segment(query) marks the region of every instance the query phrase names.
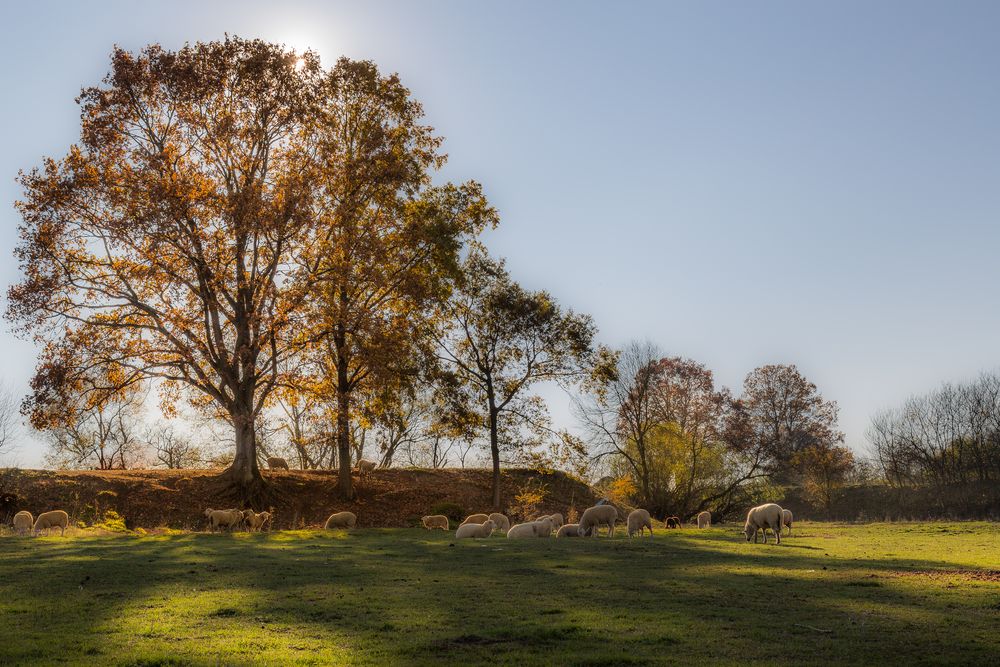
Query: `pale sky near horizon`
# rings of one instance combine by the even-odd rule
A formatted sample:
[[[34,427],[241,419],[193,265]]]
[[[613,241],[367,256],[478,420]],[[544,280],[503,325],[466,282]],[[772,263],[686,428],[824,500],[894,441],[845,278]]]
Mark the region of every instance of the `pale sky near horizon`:
[[[101,81],[114,43],[133,50],[155,41],[169,48],[234,34],[314,48],[328,65],[340,55],[373,60],[385,71],[396,71],[425,107],[427,121],[445,138],[450,159],[440,178],[480,180],[503,220],[486,242],[526,287],[547,289],[563,303],[593,316],[607,345],[648,338],[669,354],[691,357],[710,366],[721,383],[738,391],[746,372],[765,363],[795,363],[840,409],[848,445],[865,451],[864,431],[873,412],[940,385],[1000,367],[1000,130],[1000,2],[796,1],[745,3],[419,2],[40,2],[3,5],[0,26],[0,250],[2,291],[19,277],[12,251],[17,239],[16,172],[39,164],[43,156],[62,156],[78,135],[79,119],[74,99],[81,88]],[[32,344],[15,339],[3,323],[0,376],[20,395],[26,391],[35,360]],[[41,464],[41,445],[26,436],[13,458],[26,467]],[[553,411],[560,422],[570,419],[557,399]]]

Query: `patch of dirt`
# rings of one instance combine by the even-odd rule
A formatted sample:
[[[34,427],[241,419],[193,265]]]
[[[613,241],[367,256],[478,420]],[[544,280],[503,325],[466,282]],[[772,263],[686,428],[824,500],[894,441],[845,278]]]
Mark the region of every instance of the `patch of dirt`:
[[[91,524],[102,520],[109,509],[124,517],[127,528],[201,530],[205,528],[204,508],[232,508],[232,500],[220,499],[218,477],[222,470],[57,471],[13,469],[2,471],[3,493],[17,499],[12,511],[27,510],[35,514],[55,508],[66,509],[73,525],[80,521]],[[446,501],[459,505],[466,514],[490,511],[490,471],[483,469],[379,469],[363,480],[355,477],[356,499],[346,501],[336,493],[337,470],[263,472],[273,491],[274,506],[254,508],[272,511],[271,528],[278,529],[317,527],[334,511],[353,511],[358,517],[358,527],[409,527],[419,525],[420,517],[432,513],[435,506]],[[547,496],[535,513],[567,513],[571,501],[579,512],[597,502],[589,486],[560,472],[550,473],[524,469],[503,470],[500,493],[507,503],[530,481],[543,485]]]

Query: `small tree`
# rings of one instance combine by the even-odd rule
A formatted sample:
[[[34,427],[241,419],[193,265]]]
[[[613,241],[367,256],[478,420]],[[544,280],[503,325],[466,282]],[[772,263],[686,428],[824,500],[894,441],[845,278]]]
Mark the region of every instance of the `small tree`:
[[[200,449],[192,443],[189,437],[178,433],[171,425],[161,425],[148,431],[146,438],[155,453],[157,464],[169,469],[180,469],[196,467],[202,458]]]
[[[838,492],[844,485],[853,469],[855,461],[852,451],[846,447],[814,445],[801,450],[793,458],[793,463],[802,475],[804,492],[809,499],[829,511]]]
[[[480,406],[488,432],[488,440],[492,461],[492,501],[495,508],[500,509],[500,479],[501,449],[515,450],[521,445],[518,437],[522,427],[530,429],[537,418],[537,400],[528,393],[536,383],[551,381],[565,384],[583,379],[598,357],[594,347],[595,328],[590,317],[563,310],[547,292],[529,292],[513,281],[502,262],[491,259],[481,246],[476,245],[465,261],[461,286],[448,304],[448,325],[439,335],[439,357],[449,368],[475,404]]]

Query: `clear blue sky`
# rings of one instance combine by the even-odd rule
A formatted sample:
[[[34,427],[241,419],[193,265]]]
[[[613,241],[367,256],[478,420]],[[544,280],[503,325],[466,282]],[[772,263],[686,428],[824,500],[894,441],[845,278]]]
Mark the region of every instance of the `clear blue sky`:
[[[0,24],[0,134],[0,274],[5,285],[18,278],[11,252],[16,240],[15,173],[49,155],[62,155],[78,133],[77,91],[103,77],[113,43],[132,49],[156,41],[170,48],[231,33],[315,48],[328,63],[340,55],[375,60],[385,71],[397,71],[426,109],[428,121],[447,137],[447,179],[480,179],[504,220],[487,241],[525,285],[547,288],[567,305],[593,314],[607,344],[649,338],[668,352],[707,362],[723,383],[737,389],[745,373],[762,363],[796,363],[840,408],[849,445],[861,450],[870,413],[948,380],[965,379],[1000,363],[1000,2],[667,2],[633,3],[528,2],[201,2],[27,2],[5,5]],[[34,349],[4,333],[1,373],[18,392],[25,392],[34,361]],[[17,455],[22,464],[38,465],[41,451],[28,442]]]

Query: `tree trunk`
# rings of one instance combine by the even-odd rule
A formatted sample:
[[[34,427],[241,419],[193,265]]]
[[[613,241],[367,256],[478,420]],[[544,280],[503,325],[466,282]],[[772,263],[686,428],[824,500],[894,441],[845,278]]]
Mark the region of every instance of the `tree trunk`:
[[[493,469],[492,470],[492,501],[493,509],[498,512],[501,510],[500,500],[500,466],[498,436],[498,412],[491,399],[489,411],[490,443]]]
[[[350,415],[350,391],[344,388],[347,384],[346,368],[342,365],[338,368],[338,382],[337,401],[338,405],[337,420],[337,445],[339,470],[338,471],[338,491],[345,498],[353,498],[351,471]]]
[[[231,417],[235,432],[235,456],[233,462],[222,475],[228,482],[235,486],[241,500],[252,503],[259,500],[266,484],[261,474],[257,460],[256,437],[254,419],[249,409],[236,411]]]

